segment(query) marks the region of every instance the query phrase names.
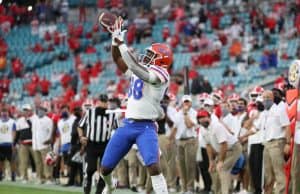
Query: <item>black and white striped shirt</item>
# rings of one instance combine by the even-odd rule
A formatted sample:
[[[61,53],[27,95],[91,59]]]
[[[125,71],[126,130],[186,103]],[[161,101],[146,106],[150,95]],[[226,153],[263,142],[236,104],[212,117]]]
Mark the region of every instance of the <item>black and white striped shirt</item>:
[[[84,136],[88,138],[89,141],[99,143],[103,143],[108,142],[111,136],[111,134],[112,130],[117,128],[118,126],[117,117],[116,113],[106,113],[106,109],[100,107],[96,107],[88,110],[80,121],[79,124],[79,128],[83,129],[84,131]]]

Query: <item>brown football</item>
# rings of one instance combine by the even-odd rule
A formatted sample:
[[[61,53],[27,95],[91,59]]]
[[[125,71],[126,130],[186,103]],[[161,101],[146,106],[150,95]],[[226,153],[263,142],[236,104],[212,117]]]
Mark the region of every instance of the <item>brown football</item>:
[[[109,12],[102,12],[99,16],[98,20],[101,25],[106,29],[108,29],[113,26],[117,18],[117,16]]]

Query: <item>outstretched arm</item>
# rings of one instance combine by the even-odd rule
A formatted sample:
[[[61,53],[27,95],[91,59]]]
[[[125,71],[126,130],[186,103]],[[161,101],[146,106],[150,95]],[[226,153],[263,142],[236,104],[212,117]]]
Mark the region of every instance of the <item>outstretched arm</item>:
[[[114,26],[114,29],[112,35],[113,42],[112,51],[113,59],[114,61],[117,65],[120,70],[124,73],[129,69],[131,71],[137,76],[141,79],[145,81],[153,84],[157,84],[162,83],[162,81],[158,76],[157,74],[152,71],[150,71],[146,68],[138,63],[138,61],[124,42],[124,35],[125,31],[121,31],[122,21],[123,23],[122,18],[118,18]]]
[[[122,73],[127,73],[125,72],[129,69],[128,68],[126,64],[122,58],[121,54],[119,50],[118,46],[114,45],[113,44],[111,49],[112,55],[112,57],[114,61],[117,65],[118,69],[121,70]]]

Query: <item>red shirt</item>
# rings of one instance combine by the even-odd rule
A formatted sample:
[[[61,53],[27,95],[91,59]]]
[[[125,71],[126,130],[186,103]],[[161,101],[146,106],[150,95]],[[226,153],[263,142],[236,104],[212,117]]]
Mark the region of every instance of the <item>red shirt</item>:
[[[47,32],[46,30],[45,36],[44,34],[44,38],[46,41],[50,41],[51,39],[51,35],[48,30]]]
[[[55,31],[54,34],[54,43],[55,45],[59,45],[61,41],[61,38],[59,32]]]
[[[214,111],[215,115],[219,118],[221,118],[222,114],[222,112],[221,105],[215,105],[214,107]]]
[[[80,47],[80,43],[78,39],[76,38],[69,38],[68,41],[69,46],[71,50],[75,50],[79,48]]]
[[[10,83],[11,81],[7,78],[3,78],[5,79],[0,80],[0,85],[3,93],[9,93],[9,89]]]
[[[86,49],[86,51],[84,51],[88,54],[96,53],[96,50],[93,46],[89,45]]]
[[[64,96],[65,103],[66,102],[70,102],[75,95],[75,93],[73,89],[72,88],[68,88],[65,93]]]
[[[34,73],[31,78],[31,80],[32,82],[37,84],[39,81],[39,76],[35,73]]]
[[[64,74],[61,79],[60,81],[63,88],[67,88],[72,79],[72,77],[68,74]]]
[[[29,96],[35,96],[37,88],[37,84],[35,83],[29,83],[26,85],[26,89],[27,91]]]
[[[43,47],[38,43],[36,43],[34,47],[33,46],[32,51],[36,53],[41,52],[43,52]]]
[[[197,71],[192,69],[193,70],[190,70],[189,74],[189,78],[192,79],[194,79],[198,77],[198,72]]]
[[[40,86],[42,93],[48,93],[49,91],[49,87],[51,86],[51,82],[49,80],[45,79],[44,79],[40,81]]]
[[[20,74],[23,68],[23,65],[20,59],[18,58],[12,61],[12,69],[14,74],[16,75]]]
[[[50,118],[50,120],[51,118],[55,125],[56,124],[57,124],[60,118],[60,115],[50,112],[46,115]]]
[[[76,37],[79,38],[83,35],[83,26],[82,25],[78,25],[75,29],[75,33],[74,31]]]
[[[162,33],[163,40],[166,40],[170,35],[170,29],[168,27],[164,27]]]
[[[277,21],[273,18],[271,17],[267,17],[265,20],[265,25],[271,30],[275,29],[276,25],[277,25]]]
[[[85,85],[90,83],[89,72],[88,70],[84,69],[82,69],[80,73],[80,77],[83,83],[84,85],[85,83]]]

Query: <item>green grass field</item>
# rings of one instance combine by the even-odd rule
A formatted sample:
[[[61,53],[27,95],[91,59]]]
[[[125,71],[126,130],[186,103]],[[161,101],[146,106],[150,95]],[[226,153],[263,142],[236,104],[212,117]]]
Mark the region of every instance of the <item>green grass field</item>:
[[[9,182],[3,181],[5,182],[0,182],[0,194],[76,194],[83,193],[81,188],[69,187],[65,187],[54,185],[44,185],[24,184],[16,182],[15,183]],[[118,194],[133,194],[135,193],[128,190],[118,190],[113,193]],[[90,193],[94,193],[94,190],[93,192]]]

